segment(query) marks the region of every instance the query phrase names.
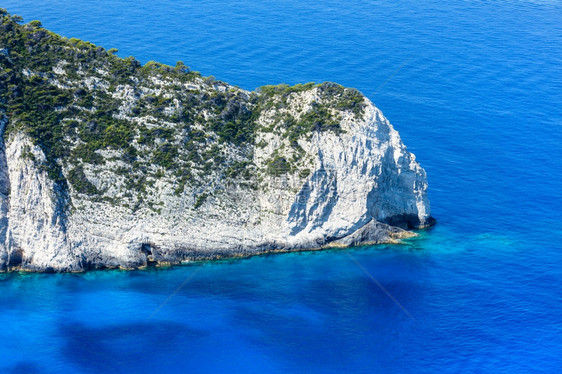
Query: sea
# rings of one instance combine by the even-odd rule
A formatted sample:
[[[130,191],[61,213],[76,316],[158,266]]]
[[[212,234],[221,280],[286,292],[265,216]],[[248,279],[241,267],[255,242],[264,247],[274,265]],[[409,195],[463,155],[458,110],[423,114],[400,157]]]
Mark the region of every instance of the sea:
[[[349,0],[345,1],[279,0],[2,0],[0,6],[28,21],[40,19],[45,27],[66,37],[75,37],[109,48],[118,48],[120,57],[134,56],[143,63],[153,60],[173,65],[180,59],[192,69],[249,90],[267,84],[333,81],[360,90],[382,110],[427,172],[432,212],[438,225],[402,245],[272,255],[141,271],[93,271],[82,274],[0,274],[0,373],[308,373],[559,373],[562,367],[562,37],[562,2],[542,0],[424,0]]]

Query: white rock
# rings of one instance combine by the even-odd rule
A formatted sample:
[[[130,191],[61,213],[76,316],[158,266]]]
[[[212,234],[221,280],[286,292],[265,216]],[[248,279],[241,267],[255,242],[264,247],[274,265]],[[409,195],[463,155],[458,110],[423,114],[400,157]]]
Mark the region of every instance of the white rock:
[[[331,132],[316,133],[309,139],[301,138],[298,143],[305,153],[298,162],[298,169],[280,176],[264,175],[256,190],[234,186],[217,175],[205,188],[188,188],[178,197],[174,192],[176,181],[169,175],[148,188],[151,200],[160,211],[142,205],[135,211],[122,205],[93,200],[70,189],[68,196],[55,190],[55,185],[41,166],[46,156],[22,133],[12,134],[0,148],[0,267],[4,269],[78,271],[90,268],[111,267],[135,268],[146,265],[148,261],[179,263],[190,259],[245,255],[273,250],[290,250],[394,241],[396,237],[408,235],[381,222],[414,227],[428,226],[432,221],[427,193],[426,173],[401,141],[397,132],[374,105],[366,99],[366,106],[363,117],[359,119],[347,112],[341,112],[342,135]],[[276,133],[260,132],[256,142],[265,141],[265,148],[253,147],[254,163],[263,170],[274,151],[289,159],[295,152],[283,137]],[[105,165],[85,168],[86,175],[96,187],[107,187],[112,196],[123,200],[120,179],[113,172],[115,165],[109,162]],[[319,98],[315,89],[291,96],[285,110],[297,118]],[[129,113],[136,96],[130,86],[121,86],[115,96],[126,100],[122,107],[123,113]],[[213,193],[198,209],[194,209],[196,197],[205,190]],[[263,125],[272,124],[274,113],[263,112],[259,121]],[[7,121],[5,115],[0,122],[2,133]],[[100,80],[86,82],[90,86],[103,84]],[[300,173],[307,168],[311,173],[303,178]],[[164,85],[161,81],[154,80],[153,84]]]

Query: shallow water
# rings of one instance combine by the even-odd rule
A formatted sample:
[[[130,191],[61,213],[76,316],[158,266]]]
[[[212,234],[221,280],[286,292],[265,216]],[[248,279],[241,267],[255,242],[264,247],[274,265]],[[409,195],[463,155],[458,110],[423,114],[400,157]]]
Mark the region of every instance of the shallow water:
[[[350,372],[555,372],[562,364],[562,247],[559,220],[562,203],[562,3],[558,1],[425,1],[297,1],[149,1],[101,0],[87,4],[75,1],[5,0],[2,6],[28,20],[40,19],[44,26],[60,34],[119,49],[121,56],[133,55],[143,62],[155,60],[171,64],[180,59],[193,69],[250,90],[263,84],[334,81],[360,89],[384,112],[428,173],[433,214],[439,221],[436,227],[404,246],[382,246],[352,250],[273,255],[168,269],[130,272],[112,271],[72,275],[13,274],[0,276],[0,315],[4,326],[0,333],[0,369],[10,372],[152,372],[156,369],[166,372]],[[365,272],[378,281],[398,303],[394,302]]]

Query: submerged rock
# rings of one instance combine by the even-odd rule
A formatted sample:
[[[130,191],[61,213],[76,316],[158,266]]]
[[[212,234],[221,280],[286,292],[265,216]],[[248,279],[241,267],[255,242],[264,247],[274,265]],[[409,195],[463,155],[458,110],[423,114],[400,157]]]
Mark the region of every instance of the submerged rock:
[[[109,267],[136,268],[154,264],[173,264],[188,260],[318,248],[392,242],[413,235],[403,229],[423,228],[432,224],[425,173],[381,112],[358,91],[331,83],[264,87],[251,93],[190,71],[183,63],[174,68],[154,62],[141,67],[137,60],[120,58],[86,42],[64,38],[40,28],[37,24],[20,25],[5,13],[0,24],[0,83],[1,87],[0,126],[0,268],[39,271],[74,271]]]

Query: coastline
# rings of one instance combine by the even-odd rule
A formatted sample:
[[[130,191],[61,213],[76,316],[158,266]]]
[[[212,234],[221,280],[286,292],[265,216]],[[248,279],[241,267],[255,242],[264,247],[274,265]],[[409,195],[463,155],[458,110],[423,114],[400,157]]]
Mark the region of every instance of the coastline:
[[[269,249],[251,250],[246,249],[240,250],[205,252],[199,252],[193,251],[193,256],[179,257],[173,261],[148,261],[147,264],[134,267],[104,265],[98,266],[85,267],[80,270],[57,271],[53,269],[33,269],[16,267],[2,270],[0,270],[0,274],[12,274],[16,273],[29,274],[84,274],[89,272],[102,271],[130,271],[156,269],[163,269],[181,266],[191,266],[213,262],[242,260],[254,257],[282,254],[346,250],[388,245],[396,246],[407,245],[404,240],[409,240],[414,239],[420,236],[419,232],[429,230],[436,224],[436,220],[432,219],[430,224],[415,230],[407,230],[399,229],[395,234],[390,234],[388,240],[377,240],[365,241],[358,244],[347,245],[334,241],[325,245],[299,248],[282,248],[266,247]]]
[[[333,82],[264,86],[250,92],[189,70],[181,61],[174,67],[154,62],[143,65],[132,57],[123,60],[112,51],[75,38],[68,39],[44,29],[38,20],[23,25],[20,17],[8,15],[3,9],[0,63],[10,67],[1,78],[4,83],[19,87],[28,95],[4,93],[0,119],[0,269],[51,272],[71,272],[99,268],[135,268],[198,259],[211,259],[268,253],[393,242],[396,237],[408,236],[403,229],[416,229],[432,224],[426,173],[381,111],[359,91]],[[46,106],[41,104],[46,97],[56,98]]]

